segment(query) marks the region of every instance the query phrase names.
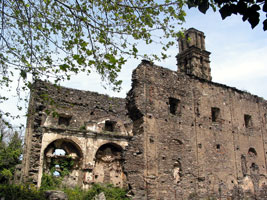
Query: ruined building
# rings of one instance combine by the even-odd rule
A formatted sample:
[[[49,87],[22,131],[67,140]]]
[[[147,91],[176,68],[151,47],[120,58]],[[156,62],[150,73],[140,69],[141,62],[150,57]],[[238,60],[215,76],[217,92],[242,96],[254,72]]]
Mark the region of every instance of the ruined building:
[[[122,187],[128,187],[134,199],[164,199],[168,200],[181,199],[192,199],[214,197],[218,199],[239,199],[248,198],[267,199],[266,181],[267,171],[266,157],[267,153],[267,101],[261,98],[228,86],[211,82],[209,53],[205,48],[205,38],[204,33],[192,28],[185,32],[185,38],[179,39],[178,72],[157,66],[150,62],[144,61],[133,71],[132,80],[132,88],[129,92],[126,99],[113,98],[95,93],[54,86],[48,83],[39,81],[35,83],[31,94],[23,160],[22,181],[31,180],[40,187],[42,176],[52,170],[59,175],[64,175],[64,183],[71,185],[79,185],[86,189],[93,183],[110,183]]]

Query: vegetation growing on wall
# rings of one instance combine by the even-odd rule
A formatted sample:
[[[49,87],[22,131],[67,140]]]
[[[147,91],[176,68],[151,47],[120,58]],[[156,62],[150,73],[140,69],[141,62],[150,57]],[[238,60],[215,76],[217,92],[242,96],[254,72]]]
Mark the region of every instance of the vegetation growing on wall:
[[[59,172],[61,177],[63,177],[70,174],[71,171],[73,167],[74,163],[74,162],[71,157],[63,157],[65,158],[58,159],[52,158],[51,166],[50,171],[51,174],[53,174],[58,171]]]

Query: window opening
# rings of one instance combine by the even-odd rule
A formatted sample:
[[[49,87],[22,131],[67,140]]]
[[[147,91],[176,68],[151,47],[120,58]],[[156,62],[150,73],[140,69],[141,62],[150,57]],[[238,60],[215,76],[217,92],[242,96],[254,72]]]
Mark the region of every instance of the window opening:
[[[52,154],[55,155],[60,155],[58,156],[62,155],[65,156],[66,155],[66,151],[63,149],[55,149],[54,153]]]
[[[191,69],[188,65],[186,68],[186,74],[191,74]]]
[[[57,177],[61,176],[60,172],[58,171],[54,171],[53,174],[53,176]]]
[[[200,57],[200,62],[202,66],[203,63],[203,57]]]
[[[250,115],[245,114],[244,116],[245,126],[247,128],[253,127],[252,126],[252,119]]]
[[[259,169],[258,165],[256,163],[252,163],[250,169],[251,167],[252,171],[255,171]]]
[[[252,147],[250,149],[249,147],[248,153],[250,157],[254,157],[258,155],[257,154],[256,150]]]
[[[184,59],[185,66],[189,65],[188,64],[188,63],[187,59]]]
[[[105,131],[114,132],[116,123],[117,122],[108,120],[106,121],[105,122],[105,128],[104,129]]]
[[[184,45],[182,40],[181,43],[181,53],[184,49]]]
[[[220,144],[217,144],[216,147],[217,150],[220,150],[221,146]]]
[[[212,122],[218,122],[220,114],[220,109],[216,107],[213,107],[211,108]]]
[[[62,125],[69,126],[70,124],[71,117],[69,116],[59,116],[58,123],[58,125]]]
[[[179,100],[175,98],[170,97],[169,99],[169,103],[170,113],[174,115],[179,114],[181,112],[180,107],[180,100]]]
[[[78,168],[79,168],[81,162],[82,154],[79,148],[76,144],[71,141],[63,139],[58,139],[60,140],[56,140],[48,145],[44,152],[44,163],[43,170],[44,168],[44,173],[49,174],[56,177],[60,177],[68,179],[72,179],[71,173]]]

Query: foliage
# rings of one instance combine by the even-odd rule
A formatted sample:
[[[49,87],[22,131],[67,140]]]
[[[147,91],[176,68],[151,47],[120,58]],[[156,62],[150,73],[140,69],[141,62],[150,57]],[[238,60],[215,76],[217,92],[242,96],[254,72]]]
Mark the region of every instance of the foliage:
[[[24,84],[18,86],[24,89],[32,87],[32,80],[42,78],[54,78],[55,82],[65,79],[70,79],[71,75],[83,72],[89,73],[94,69],[106,80],[113,85],[114,89],[118,89],[121,81],[117,79],[117,74],[128,57],[135,57],[140,56],[148,58],[148,55],[139,55],[137,47],[138,41],[142,41],[149,45],[153,42],[158,42],[158,37],[165,38],[176,38],[180,33],[175,25],[184,22],[185,11],[183,11],[184,1],[180,0],[166,0],[162,1],[140,0],[135,1],[129,0],[77,0],[73,1],[67,0],[0,0],[1,21],[0,32],[0,88],[5,87],[9,88],[14,76],[18,74]],[[166,58],[165,50],[174,44],[175,39],[172,42],[162,43],[162,52],[161,56],[155,55],[150,55],[155,59]],[[0,100],[6,100],[6,97],[1,95]]]
[[[79,187],[74,187],[76,188],[64,188],[63,190],[67,195],[68,196],[68,200],[85,200],[86,198],[87,191],[83,190]]]
[[[4,123],[0,124],[0,174],[0,183],[5,183],[11,180],[15,170],[15,166],[21,162],[20,157],[22,153],[22,141],[20,137],[18,132],[11,129],[7,127]],[[5,137],[8,135],[8,138]]]
[[[67,195],[69,200],[89,200],[94,198],[94,197],[102,192],[104,192],[105,196],[107,200],[127,200],[126,194],[126,190],[121,188],[115,187],[111,184],[107,185],[93,184],[91,188],[88,190],[83,190],[79,187],[71,188],[62,186],[62,178],[60,179],[59,177],[55,177],[51,175],[44,174],[42,178],[42,180],[41,191],[50,190],[63,190]]]
[[[53,174],[48,174],[44,173],[42,177],[41,184],[41,185],[40,189],[43,190],[48,190],[59,189],[61,186],[62,181],[62,177],[58,177],[51,175]]]
[[[88,191],[85,199],[93,199],[93,197],[102,192],[104,192],[105,196],[107,200],[127,200],[128,198],[126,196],[126,192],[125,190],[114,186],[109,184],[110,185],[102,186],[98,184],[94,184]]]
[[[174,45],[178,36],[182,35],[177,26],[185,21],[184,5],[186,4],[190,7],[198,7],[201,12],[205,13],[210,6],[214,8],[218,6],[223,19],[232,14],[241,14],[254,28],[259,22],[260,10],[266,13],[267,6],[265,0],[232,0],[228,1],[222,0],[186,0],[164,0],[160,1],[152,0],[67,0],[0,0],[0,11],[1,18],[0,25],[0,88],[9,90],[14,79],[18,76],[18,83],[17,92],[31,88],[34,80],[53,78],[57,84],[59,80],[70,79],[71,75],[83,72],[90,74],[92,70],[98,72],[104,81],[108,83],[115,89],[120,89],[121,80],[117,79],[118,73],[129,57],[142,57],[148,59],[162,59],[167,58],[166,52],[170,46]],[[137,47],[140,42],[147,44],[157,43],[161,49],[161,54],[140,54]],[[0,96],[0,103],[8,99],[2,92]],[[8,112],[0,112],[0,119],[2,115],[11,116]],[[267,19],[264,23],[264,30],[267,30]]]
[[[5,199],[12,200],[43,200],[45,199],[43,191],[40,191],[36,189],[36,188],[29,185],[11,185],[5,184],[7,185],[1,185],[0,183],[0,197],[5,197]]]
[[[55,159],[52,159],[51,166],[52,166],[50,170],[51,174],[54,174],[55,170],[56,172],[57,170],[56,166],[59,166],[60,170],[60,176],[63,177],[69,174],[74,164],[74,162],[71,157],[63,157],[65,158],[57,159],[59,158]]]
[[[239,14],[243,16],[242,19],[244,21],[248,20],[248,21],[251,25],[252,29],[253,28],[259,24],[260,20],[260,13],[267,13],[267,4],[266,0],[213,0],[200,0],[202,1],[194,0],[188,0],[188,6],[189,8],[194,7],[198,7],[199,11],[200,11],[205,14],[207,10],[208,10],[210,6],[214,8],[215,10],[215,5],[219,6],[219,11],[221,15],[222,19],[224,19],[229,16],[233,14]],[[264,17],[266,18],[263,22],[263,30],[266,31],[267,29],[267,15]]]

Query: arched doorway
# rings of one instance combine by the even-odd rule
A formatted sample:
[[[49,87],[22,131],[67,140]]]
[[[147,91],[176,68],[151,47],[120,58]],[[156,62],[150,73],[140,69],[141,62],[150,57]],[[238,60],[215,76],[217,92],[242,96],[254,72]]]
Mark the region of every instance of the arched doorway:
[[[98,150],[95,156],[94,178],[94,182],[99,183],[110,183],[118,187],[123,187],[123,183],[125,182],[125,176],[122,170],[122,147],[114,143],[109,143],[102,145]]]

